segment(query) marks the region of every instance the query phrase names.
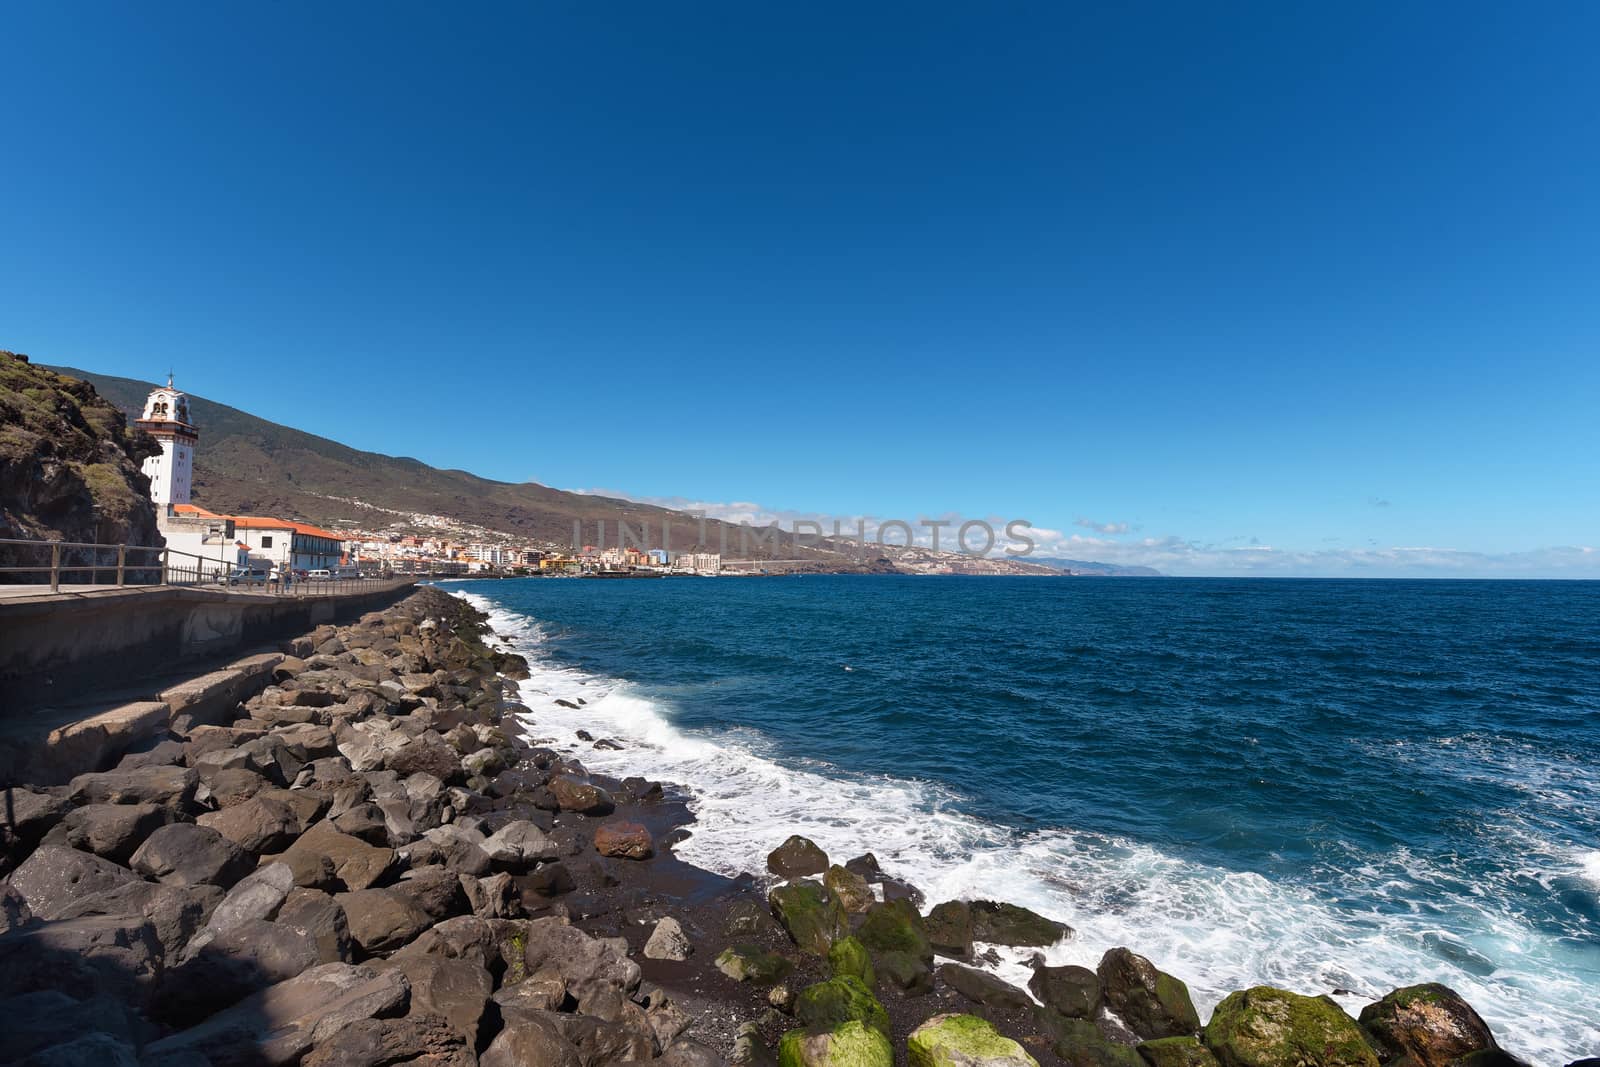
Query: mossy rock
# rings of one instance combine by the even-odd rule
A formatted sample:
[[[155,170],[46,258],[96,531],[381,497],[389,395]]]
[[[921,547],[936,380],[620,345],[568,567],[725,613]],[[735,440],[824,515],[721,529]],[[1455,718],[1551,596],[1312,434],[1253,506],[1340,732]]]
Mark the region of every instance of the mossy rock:
[[[1156,968],[1151,961],[1125,948],[1115,948],[1104,954],[1097,970],[1105,1006],[1120,1017],[1139,1037],[1148,1040],[1167,1037],[1194,1036],[1200,1029],[1200,1021],[1185,983],[1173,976]]]
[[[1209,1050],[1196,1038],[1184,1036],[1157,1039],[1144,1042],[1137,1046],[1137,1051],[1151,1067],[1218,1067],[1218,1062]]]
[[[1408,1056],[1421,1067],[1443,1067],[1473,1053],[1495,1050],[1497,1045],[1488,1026],[1473,1008],[1453,990],[1443,984],[1429,983],[1395,990],[1361,1011],[1360,1024],[1377,1042],[1388,1058]]]
[[[898,989],[909,996],[917,996],[933,992],[933,971],[929,961],[910,952],[889,951],[874,955],[874,967],[880,982]]]
[[[973,952],[973,922],[969,905],[963,901],[946,901],[935,906],[924,921],[926,935],[934,950],[940,954],[960,958],[969,958]]]
[[[1008,903],[981,900],[971,902],[969,906],[973,924],[972,936],[975,941],[1018,947],[1044,947],[1070,936],[1073,931],[1067,924],[1047,918],[1026,908]]]
[[[875,970],[870,956],[866,948],[859,939],[853,936],[848,936],[835,941],[827,953],[831,976],[851,976],[857,978],[870,989],[876,985]]]
[[[906,1042],[910,1067],[1038,1067],[1037,1061],[1017,1042],[1000,1034],[988,1021],[970,1014],[942,1014],[930,1018],[910,1034]]]
[[[893,1052],[887,1036],[878,1029],[858,1020],[850,1020],[832,1028],[810,1028],[790,1030],[780,1040],[778,1051],[778,1067],[893,1067]]]
[[[715,964],[723,973],[737,981],[748,981],[758,985],[771,985],[786,977],[793,969],[793,963],[781,954],[765,951],[757,946],[741,945],[729,947],[716,957]]]
[[[895,900],[874,905],[868,912],[865,920],[857,931],[856,936],[875,955],[892,952],[908,953],[930,962],[933,956],[932,947],[925,933],[921,917],[909,901]]]
[[[838,865],[828,867],[823,879],[825,887],[833,892],[846,912],[853,913],[865,913],[875,902],[875,898],[869,885],[863,876]]]
[[[848,933],[848,922],[837,898],[821,884],[809,881],[799,881],[776,887],[769,893],[769,903],[774,915],[798,947],[817,956],[825,956],[833,942]]]
[[[1231,994],[1219,1004],[1204,1031],[1203,1042],[1223,1067],[1281,1067],[1287,1063],[1301,1067],[1378,1067],[1379,1059],[1362,1030],[1337,1004],[1327,997],[1307,997],[1272,987],[1260,986]]]
[[[1070,1019],[1057,1014],[1047,1029],[1056,1036],[1052,1051],[1069,1067],[1145,1067],[1145,1062],[1132,1046],[1112,1042],[1093,1021],[1078,1019]]]
[[[1099,978],[1094,971],[1081,966],[1071,965],[1052,967],[1036,962],[1028,985],[1029,989],[1040,1002],[1058,1011],[1067,1018],[1092,1019],[1101,1002],[1101,988]]]
[[[858,1020],[878,1029],[887,1035],[889,1031],[889,1018],[885,1009],[865,984],[855,976],[843,975],[812,985],[801,991],[795,1003],[795,1016],[806,1028],[830,1028],[851,1020]]]

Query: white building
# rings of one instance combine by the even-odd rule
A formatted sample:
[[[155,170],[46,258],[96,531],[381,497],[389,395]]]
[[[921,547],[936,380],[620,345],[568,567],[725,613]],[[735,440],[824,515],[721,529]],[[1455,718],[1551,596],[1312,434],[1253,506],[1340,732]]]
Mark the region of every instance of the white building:
[[[720,575],[721,563],[721,553],[680,553],[673,560],[674,569],[702,575]]]
[[[170,374],[166,387],[153,390],[148,396],[142,416],[135,423],[156,438],[162,449],[161,454],[145,460],[141,469],[151,480],[151,498],[160,509],[173,504],[188,504],[191,498],[193,459],[198,432],[190,420],[188,399],[185,393],[175,390]]]

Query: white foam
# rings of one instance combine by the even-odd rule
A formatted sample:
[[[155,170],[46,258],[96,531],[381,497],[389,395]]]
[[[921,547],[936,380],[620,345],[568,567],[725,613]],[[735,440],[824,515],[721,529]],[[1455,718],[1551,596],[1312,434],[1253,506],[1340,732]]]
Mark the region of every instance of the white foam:
[[[474,594],[459,594],[490,614],[492,627],[529,660],[531,677],[518,686],[533,712],[527,733],[581,760],[590,770],[616,776],[640,774],[686,786],[697,822],[674,852],[685,861],[722,874],[765,873],[765,854],[791,832],[809,836],[836,858],[874,851],[886,872],[920,886],[931,902],[995,896],[1071,923],[1077,934],[1046,951],[1048,962],[1094,965],[1107,948],[1126,944],[1187,981],[1203,1019],[1227,992],[1264,982],[1311,994],[1352,990],[1338,999],[1353,1013],[1390,988],[1424,981],[1444,981],[1480,1010],[1506,1047],[1537,1065],[1560,1064],[1600,1051],[1600,951],[1544,935],[1470,885],[1402,850],[1336,871],[1358,899],[1383,899],[1385,885],[1414,894],[1419,884],[1439,894],[1419,910],[1397,892],[1393,908],[1353,911],[1304,886],[1190,862],[1135,842],[1064,829],[1021,832],[961,812],[955,795],[940,783],[844,773],[819,763],[774,758],[766,739],[752,730],[697,736],[678,729],[664,707],[626,682],[591,675],[553,661],[538,623]],[[995,973],[1020,985],[1029,977],[1025,952],[1003,951]],[[1466,907],[1480,919],[1469,941],[1444,928],[1451,913]],[[573,736],[578,729],[624,742],[621,750],[594,749]],[[1578,867],[1600,883],[1599,851],[1583,855]],[[574,710],[554,704],[555,699],[588,702]]]

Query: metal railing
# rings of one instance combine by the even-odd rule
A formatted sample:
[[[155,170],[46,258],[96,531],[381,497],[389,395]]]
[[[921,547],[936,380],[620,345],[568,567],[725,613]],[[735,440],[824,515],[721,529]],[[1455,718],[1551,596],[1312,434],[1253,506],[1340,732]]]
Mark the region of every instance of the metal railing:
[[[310,596],[348,593],[377,588],[378,579],[367,577],[313,578],[300,575],[241,570],[226,561],[162,547],[0,538],[0,584],[47,584],[53,593],[64,585],[165,586],[208,587],[281,596]],[[11,558],[31,558],[33,562],[11,562]]]

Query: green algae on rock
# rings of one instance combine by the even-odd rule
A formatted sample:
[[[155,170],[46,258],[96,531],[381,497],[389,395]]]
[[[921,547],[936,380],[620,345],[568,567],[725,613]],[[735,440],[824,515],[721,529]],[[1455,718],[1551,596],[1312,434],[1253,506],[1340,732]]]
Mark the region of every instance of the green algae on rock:
[[[793,968],[791,961],[780,954],[765,951],[757,946],[747,945],[729,946],[715,958],[715,964],[723,973],[737,981],[749,981],[758,985],[772,984],[787,976]]]
[[[828,867],[823,879],[824,885],[835,894],[844,910],[851,913],[863,913],[869,909],[875,901],[871,888],[863,876],[838,865]]]
[[[927,937],[935,950],[943,955],[959,958],[969,958],[973,952],[973,919],[969,905],[963,901],[943,901],[930,911],[924,922]]]
[[[1196,1038],[1188,1036],[1153,1039],[1137,1045],[1137,1051],[1151,1067],[1217,1067],[1218,1062],[1214,1055]]]
[[[1029,947],[1045,947],[1072,935],[1073,931],[1067,924],[1047,918],[1024,907],[1004,902],[978,900],[970,903],[969,907],[973,922],[972,938],[977,941],[1008,946]]]
[[[799,948],[818,956],[825,956],[833,942],[848,932],[848,923],[836,897],[821,884],[810,881],[799,881],[775,887],[769,894],[769,903],[775,916]]]
[[[806,1027],[830,1028],[851,1020],[864,1022],[888,1035],[889,1031],[889,1018],[886,1010],[864,983],[854,976],[844,974],[810,986],[800,992],[795,1005],[795,1017]]]
[[[876,984],[876,976],[872,961],[866,948],[859,939],[852,935],[838,939],[829,949],[828,960],[831,975],[835,977],[850,976],[858,978],[869,990]]]
[[[1230,994],[1217,1007],[1203,1034],[1203,1041],[1223,1067],[1281,1067],[1287,1063],[1299,1067],[1378,1067],[1379,1059],[1359,1025],[1328,997],[1308,997],[1264,985]]]
[[[1036,1014],[1040,1024],[1057,1037],[1051,1049],[1069,1067],[1144,1067],[1144,1061],[1132,1046],[1117,1043],[1108,1038],[1096,1023],[1081,1019],[1071,1019],[1056,1014],[1052,1017]],[[1039,1009],[1042,1014],[1050,1009]]]
[[[987,1020],[969,1014],[941,1014],[930,1018],[908,1036],[907,1049],[911,1067],[1038,1067],[1037,1061],[1017,1042],[1000,1034]]]
[[[894,1057],[888,1038],[877,1029],[858,1020],[851,1020],[829,1029],[795,1029],[784,1034],[779,1043],[778,1054],[778,1067],[893,1067]]]
[[[896,900],[873,905],[855,935],[869,951],[879,978],[912,995],[930,992],[933,986],[931,965],[933,950],[923,930],[921,917],[909,901]]]

